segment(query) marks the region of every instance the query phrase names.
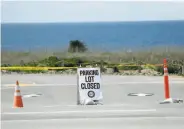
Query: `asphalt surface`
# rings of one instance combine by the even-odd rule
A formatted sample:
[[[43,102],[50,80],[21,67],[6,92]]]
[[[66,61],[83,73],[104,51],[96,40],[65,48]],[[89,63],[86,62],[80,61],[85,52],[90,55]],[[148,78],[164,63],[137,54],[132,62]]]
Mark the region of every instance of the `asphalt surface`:
[[[114,128],[118,129],[122,128],[135,129],[171,129],[175,128],[180,129],[184,129],[184,103],[159,104],[164,100],[164,90],[163,77],[154,77],[132,76],[112,76],[102,75],[103,105],[91,105],[86,106],[76,105],[77,101],[77,80],[76,76],[70,75],[31,75],[2,75],[1,80],[1,125],[2,129],[54,129],[89,129],[93,128],[100,129],[109,129]],[[172,98],[184,99],[184,78],[169,77],[170,85],[170,94]],[[17,79],[21,86],[21,93],[23,97],[23,101],[24,107],[19,109],[12,108],[13,102],[14,86]],[[127,96],[131,93],[149,93],[153,96]],[[32,97],[28,96],[31,94],[36,94],[39,96]]]

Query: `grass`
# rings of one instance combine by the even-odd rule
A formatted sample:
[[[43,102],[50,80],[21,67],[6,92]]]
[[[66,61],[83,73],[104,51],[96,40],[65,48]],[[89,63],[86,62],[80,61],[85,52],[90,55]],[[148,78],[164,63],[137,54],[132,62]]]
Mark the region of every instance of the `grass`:
[[[103,67],[107,66],[109,68],[116,68],[119,70],[132,70],[151,69],[160,73],[163,73],[163,68],[162,66],[158,66],[148,65],[151,64],[163,64],[163,59],[167,57],[169,66],[168,64],[169,73],[174,74],[181,75],[181,66],[184,66],[184,47],[175,47],[164,49],[166,48],[159,47],[161,48],[156,48],[133,51],[133,52],[122,51],[114,52],[101,52],[97,51],[82,53],[69,53],[65,51],[50,51],[31,51],[27,52],[21,51],[17,52],[13,51],[2,51],[1,56],[1,65],[5,64],[9,64],[13,66],[21,66],[19,65],[23,64],[26,66],[51,66],[49,67],[63,65],[67,67],[72,67],[78,65],[78,61],[82,59],[83,65],[86,63],[91,65],[100,64],[101,69],[105,69]],[[135,64],[140,65],[145,64],[147,65],[143,67],[137,66],[123,66],[118,64],[126,64],[130,65],[131,64]],[[28,71],[31,73],[37,71]]]
[[[91,52],[72,54],[65,51],[41,51],[20,52],[22,51],[17,52],[9,51],[2,51],[1,54],[1,64],[20,64],[20,63],[22,59],[25,63],[35,60],[33,61],[38,61],[48,57],[51,56],[56,56],[60,58],[68,58],[77,57],[91,61],[93,60],[98,61],[102,60],[109,63],[128,63],[135,62],[139,64],[143,63],[152,64],[159,64],[163,63],[163,58],[167,58],[170,60],[174,60],[183,61],[184,63],[184,48],[180,47],[173,47],[166,50],[165,48],[155,48],[142,50],[130,52],[123,51],[115,52]]]

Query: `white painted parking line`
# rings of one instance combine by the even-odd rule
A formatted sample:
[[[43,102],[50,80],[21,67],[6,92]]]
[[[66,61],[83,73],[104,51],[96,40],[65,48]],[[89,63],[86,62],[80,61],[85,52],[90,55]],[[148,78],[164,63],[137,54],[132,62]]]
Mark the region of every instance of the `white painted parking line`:
[[[149,117],[144,116],[140,116],[138,117],[130,117],[114,118],[96,118],[98,117],[92,118],[74,118],[69,120],[71,121],[77,121],[92,120],[101,121],[108,120],[112,121],[113,120],[117,121],[118,120],[133,120],[131,121],[138,120],[142,120],[157,119],[157,120],[161,119],[164,120],[162,119],[166,119],[170,120],[168,119],[175,120],[182,119],[183,121],[184,117],[182,116],[165,116],[161,117],[157,116],[159,117],[155,116],[154,117],[148,116]],[[49,118],[51,119],[39,119],[23,120],[3,120],[0,122],[5,123],[11,123],[16,122],[14,123],[23,122],[36,122],[45,121],[49,122],[54,121],[61,121],[65,122],[64,121],[68,122],[69,121],[67,118],[57,119]]]
[[[48,112],[50,111],[42,112],[5,112],[0,114],[3,115],[31,115],[42,114],[46,114],[44,115],[49,114],[66,114],[73,113],[71,114],[76,113],[94,113],[92,114],[97,113],[114,113],[129,112],[154,112],[157,110],[155,109],[137,109],[135,110],[79,110],[63,111],[52,111]]]
[[[107,107],[117,107],[130,106],[138,106],[140,105],[130,104],[107,104],[105,105],[96,105],[94,106],[104,107],[102,108]],[[47,108],[60,107],[78,107],[78,105],[70,105],[64,104],[66,105],[62,104],[63,105],[51,105],[43,106]]]
[[[15,87],[4,87],[6,88],[2,87],[4,88],[0,88],[0,90],[13,89]]]
[[[64,107],[77,107],[77,105],[49,105],[47,106],[43,106],[45,107],[49,107],[47,108],[52,107],[61,107],[59,106]]]
[[[30,87],[41,86],[74,86],[78,84],[61,84],[63,83],[60,84],[56,83],[58,84],[53,83],[49,84],[36,84],[36,83],[33,85],[26,85],[26,87]],[[1,84],[4,86],[11,87],[15,85],[12,84]]]

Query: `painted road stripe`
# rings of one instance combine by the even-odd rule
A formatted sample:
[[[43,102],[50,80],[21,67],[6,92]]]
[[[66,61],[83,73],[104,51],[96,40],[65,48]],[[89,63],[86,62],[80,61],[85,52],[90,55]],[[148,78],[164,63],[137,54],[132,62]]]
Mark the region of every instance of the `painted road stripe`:
[[[138,117],[130,117],[114,118],[97,118],[99,117],[91,118],[87,118],[89,117],[83,118],[74,118],[69,120],[72,121],[82,121],[87,120],[91,119],[89,120],[95,119],[96,121],[105,120],[110,120],[112,123],[112,120],[133,120],[131,121],[136,120],[140,120],[147,119],[145,120],[152,119],[163,119],[161,120],[166,119],[184,119],[184,116],[159,116],[161,117],[157,116],[140,116]],[[60,119],[56,119],[50,118],[52,119],[39,119],[23,120],[1,120],[2,124],[4,121],[4,123],[9,122],[32,122],[45,121],[49,122],[54,121],[64,121],[68,122],[68,121],[67,117],[66,119],[64,118]]]
[[[47,106],[43,106],[45,107],[49,107],[47,108],[52,107],[77,107],[77,105],[49,105]]]
[[[157,110],[155,109],[139,109],[135,110],[85,110],[87,111],[83,110],[80,110],[76,111],[78,110],[74,111],[75,110],[69,111],[54,111],[48,112],[50,111],[42,112],[5,112],[0,114],[3,115],[29,115],[44,114],[64,114],[73,113],[71,114],[76,113],[114,113],[129,112],[154,112]]]
[[[140,105],[130,104],[107,104],[105,105],[97,105],[95,106],[104,107],[116,107],[129,106],[138,106]],[[78,107],[78,105],[66,105],[62,104],[64,105],[51,105],[43,106],[47,108],[58,107]]]
[[[3,88],[0,88],[0,90],[12,89],[15,89],[12,87],[7,87]]]
[[[37,83],[29,83],[31,84],[25,83],[19,83],[19,86],[33,86]],[[16,86],[16,84],[1,84],[4,86]]]
[[[161,81],[156,81],[150,82],[151,81],[147,82],[129,82],[115,83],[101,83],[104,85],[116,85],[131,84],[163,84],[163,82]],[[34,84],[27,85],[23,85],[27,87],[32,86],[75,86],[78,84],[63,84],[55,83],[57,84],[52,83],[48,84],[38,84],[34,83]],[[170,84],[184,84],[184,81],[170,81]],[[2,86],[9,86],[7,87],[15,86],[15,83],[14,85],[12,84],[2,84]]]
[[[26,87],[33,86],[73,86],[78,84],[38,84],[34,83],[36,84],[26,85]],[[2,86],[7,86],[8,87],[15,86],[15,84],[2,84]],[[21,85],[20,84],[20,86],[21,86]],[[25,86],[25,85],[24,84],[24,86]]]

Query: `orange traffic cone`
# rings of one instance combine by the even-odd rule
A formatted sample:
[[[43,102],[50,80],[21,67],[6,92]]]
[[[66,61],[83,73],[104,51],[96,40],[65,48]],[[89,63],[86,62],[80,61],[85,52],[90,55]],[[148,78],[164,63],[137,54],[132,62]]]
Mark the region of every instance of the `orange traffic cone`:
[[[169,83],[168,69],[167,65],[167,61],[168,60],[164,59],[164,85],[165,95],[165,99],[169,99],[170,97]]]
[[[20,91],[19,83],[17,80],[16,83],[14,95],[14,101],[13,106],[14,108],[18,108],[23,107],[22,97]]]
[[[167,59],[164,59],[163,65],[164,67],[164,86],[165,96],[165,100],[161,102],[161,104],[170,103],[179,103],[184,101],[181,99],[175,99],[174,97],[174,99],[170,97],[169,81],[169,75],[168,70]]]

